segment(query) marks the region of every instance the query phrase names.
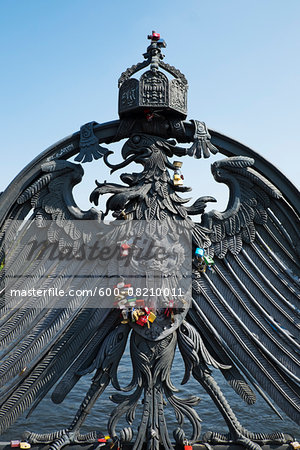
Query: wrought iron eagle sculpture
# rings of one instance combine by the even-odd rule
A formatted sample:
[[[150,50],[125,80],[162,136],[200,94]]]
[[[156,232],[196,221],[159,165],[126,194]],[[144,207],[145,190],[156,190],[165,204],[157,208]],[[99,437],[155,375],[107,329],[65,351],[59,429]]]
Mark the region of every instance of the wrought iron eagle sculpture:
[[[174,409],[178,425],[173,435],[177,445],[198,442],[201,431],[200,419],[194,407],[200,400],[194,396],[184,399],[178,397],[169,375],[177,345],[185,363],[184,384],[192,376],[204,387],[224,418],[229,430],[228,436],[213,432],[201,438],[208,442],[236,442],[252,450],[267,442],[284,443],[292,438],[280,432],[269,435],[246,430],[239,422],[212,375],[211,367],[219,369],[230,385],[247,404],[256,403],[255,389],[276,411],[275,404],[300,425],[299,350],[299,218],[297,212],[298,192],[280,172],[253,151],[215,132],[209,134],[204,122],[185,121],[187,83],[180,71],[162,61],[161,49],[165,44],[156,33],[152,33],[144,62],[130,68],[120,78],[119,112],[121,120],[104,124],[88,123],[77,133],[48,149],[27,166],[1,196],[1,299],[0,432],[4,431],[26,410],[33,411],[53,386],[52,401],[61,403],[83,375],[94,372],[92,383],[72,423],[63,430],[43,435],[27,432],[26,437],[30,443],[50,443],[52,449],[59,449],[68,444],[95,442],[98,433],[80,434],[80,427],[97,399],[111,382],[118,392],[112,399],[116,404],[108,420],[108,431],[113,440],[133,443],[133,449],[141,449],[145,442],[150,449],[173,448],[164,413],[165,398]],[[212,163],[212,174],[216,181],[227,185],[230,193],[226,211],[205,211],[206,203],[215,200],[208,196],[199,198],[190,206],[185,205],[190,200],[179,196],[189,190],[181,181],[178,162],[170,159],[192,156],[198,159],[219,151],[227,157]],[[114,171],[134,163],[142,166],[142,172],[121,174],[122,184],[99,182],[89,198],[97,206],[101,195],[110,194],[105,213],[94,208],[84,212],[76,205],[72,193],[73,187],[83,179],[82,164],[99,159]],[[133,374],[126,387],[120,387],[117,370],[129,338]],[[110,150],[100,145],[124,140],[121,164],[114,165],[109,162]],[[140,256],[143,249],[137,238],[149,241],[163,253],[163,258]],[[134,436],[132,426],[140,399],[143,403],[142,419]],[[150,68],[139,81],[130,77],[148,64]],[[182,426],[185,417],[192,425],[192,436],[186,436]],[[116,428],[121,416],[126,416],[129,425],[117,433]],[[87,258],[85,251],[97,248],[99,256]],[[61,295],[71,290],[87,292],[82,295]],[[100,258],[99,247],[104,257],[115,246],[114,256]],[[176,78],[170,80],[160,71],[160,67]],[[154,293],[147,304],[145,291]],[[183,285],[184,294],[174,298]],[[191,147],[177,145],[191,142]],[[77,163],[69,161],[75,154]],[[109,223],[104,218],[113,216]]]

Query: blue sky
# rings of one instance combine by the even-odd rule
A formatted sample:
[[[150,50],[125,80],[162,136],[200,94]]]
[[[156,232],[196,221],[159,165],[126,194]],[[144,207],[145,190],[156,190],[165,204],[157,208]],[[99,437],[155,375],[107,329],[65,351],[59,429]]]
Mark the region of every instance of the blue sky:
[[[207,125],[246,144],[278,166],[294,184],[299,185],[299,127],[300,81],[299,77],[300,31],[300,0],[256,0],[191,0],[187,2],[171,0],[157,2],[84,0],[0,0],[0,45],[1,53],[0,92],[1,156],[2,166],[0,190],[4,189],[19,171],[39,153],[61,138],[78,130],[81,125],[89,121],[104,122],[117,119],[117,81],[121,72],[141,59],[148,43],[146,37],[153,29],[159,31],[167,43],[165,61],[178,67],[186,76],[189,82],[188,117],[205,121]],[[187,184],[195,187],[194,195],[215,195],[226,200],[226,190],[214,191],[215,182],[210,181],[209,165],[212,159],[208,162],[184,161],[183,170]],[[78,199],[83,208],[88,206],[87,199],[97,177],[102,182],[102,164],[98,162],[85,167],[87,183],[80,192]]]

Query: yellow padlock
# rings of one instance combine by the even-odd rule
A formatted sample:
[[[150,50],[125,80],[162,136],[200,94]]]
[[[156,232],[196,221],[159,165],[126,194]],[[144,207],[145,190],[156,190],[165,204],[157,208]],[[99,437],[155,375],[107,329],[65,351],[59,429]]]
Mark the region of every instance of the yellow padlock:
[[[134,310],[132,313],[132,317],[134,321],[137,321],[139,317],[138,314],[137,310]]]
[[[27,442],[20,442],[19,448],[25,450],[25,449],[29,449],[31,448],[31,444]]]
[[[290,444],[292,447],[292,448],[296,450],[296,449],[300,449],[300,443],[297,441],[293,441],[295,442],[291,442]]]
[[[155,321],[156,317],[156,315],[151,311],[148,316],[148,321],[152,323]]]

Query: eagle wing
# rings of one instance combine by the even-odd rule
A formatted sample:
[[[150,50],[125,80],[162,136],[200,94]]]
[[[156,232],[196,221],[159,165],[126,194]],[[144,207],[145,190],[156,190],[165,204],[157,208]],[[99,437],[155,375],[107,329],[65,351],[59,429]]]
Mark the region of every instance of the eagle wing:
[[[56,382],[61,378],[52,396],[55,402],[60,403],[77,382],[84,370],[90,366],[106,337],[119,321],[119,314],[104,297],[97,295],[98,288],[106,285],[107,264],[97,258],[89,258],[82,253],[93,247],[101,230],[102,214],[94,209],[85,212],[78,208],[73,198],[72,188],[82,180],[83,172],[81,165],[62,160],[53,160],[34,170],[34,165],[30,171],[30,180],[24,180],[25,188],[7,214],[2,228],[1,239],[1,296],[0,315],[1,357],[0,372],[1,392],[0,415],[0,433],[5,430],[28,408],[34,409]],[[74,295],[67,295],[71,288]],[[65,293],[61,297],[59,291]]]
[[[299,331],[300,327],[299,252],[299,216],[291,205],[271,182],[253,168],[254,160],[248,157],[234,156],[214,163],[211,168],[216,181],[227,184],[230,191],[228,204],[225,212],[211,211],[203,214],[201,224],[195,224],[193,240],[196,247],[204,247],[208,255],[214,259],[213,270],[200,273],[196,263],[193,272],[193,307],[190,312],[190,319],[204,338],[207,346],[213,356],[224,364],[231,365],[231,370],[221,370],[234,389],[249,403],[253,403],[255,399],[247,387],[245,378],[253,384],[269,403],[266,394],[298,424],[300,423],[299,352],[300,348]]]

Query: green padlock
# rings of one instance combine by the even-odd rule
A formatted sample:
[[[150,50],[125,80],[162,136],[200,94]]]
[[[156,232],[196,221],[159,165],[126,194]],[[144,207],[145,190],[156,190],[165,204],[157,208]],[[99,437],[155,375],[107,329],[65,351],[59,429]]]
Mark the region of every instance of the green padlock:
[[[204,260],[207,266],[208,265],[212,265],[214,264],[214,260],[208,255],[206,256],[204,256]]]

